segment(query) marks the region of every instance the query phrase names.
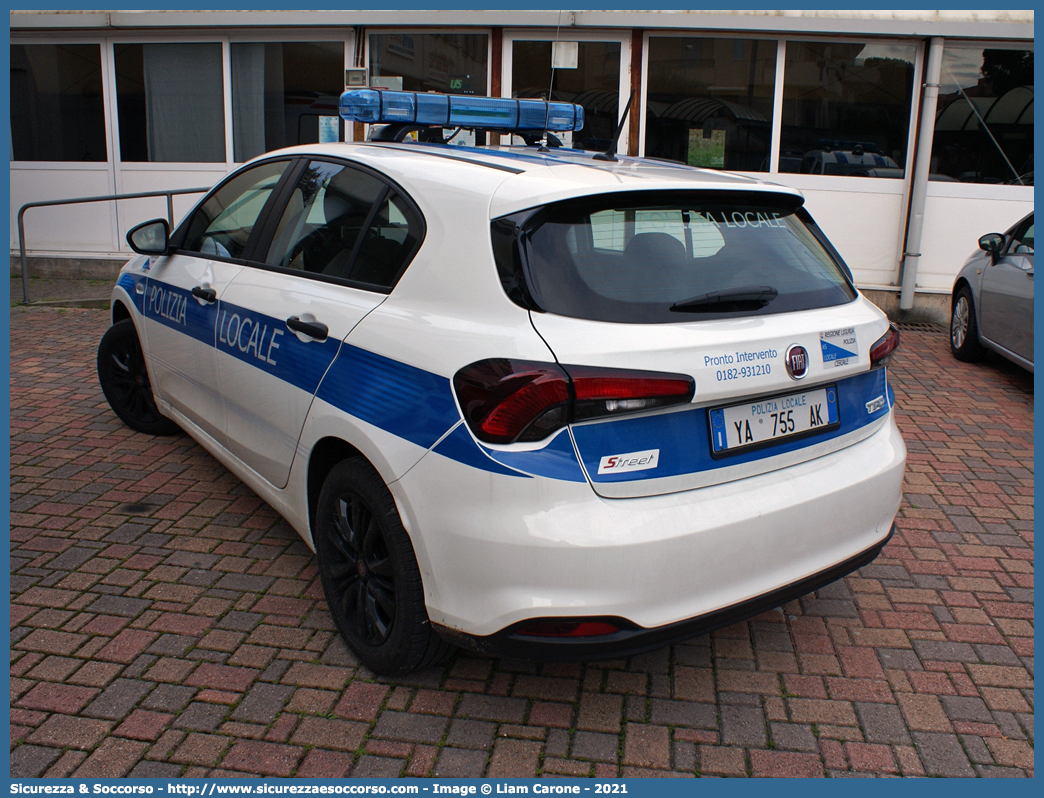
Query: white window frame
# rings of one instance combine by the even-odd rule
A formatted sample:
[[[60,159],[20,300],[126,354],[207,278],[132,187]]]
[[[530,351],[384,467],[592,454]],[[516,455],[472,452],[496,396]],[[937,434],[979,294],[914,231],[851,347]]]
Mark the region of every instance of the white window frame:
[[[975,199],[982,198],[1019,200],[1033,197],[1034,186],[982,183],[966,183],[929,180],[927,197],[941,197]],[[943,64],[945,68],[946,49],[981,49],[1018,50],[1035,51],[1033,40],[1000,40],[956,38],[946,38],[943,45]],[[946,85],[947,78],[944,72],[940,78],[942,85]],[[934,127],[933,129],[933,147],[934,145]]]
[[[365,27],[363,31],[364,45],[362,62],[367,74],[367,81],[371,78],[370,71],[370,57],[371,53],[370,40],[370,35],[391,35],[398,34],[411,36],[434,35],[487,35],[487,70],[486,77],[487,95],[492,84],[492,69],[493,35],[492,28],[417,28],[391,27]]]
[[[912,46],[914,51],[910,112],[907,135],[904,163],[904,185],[908,187],[912,174],[912,159],[916,146],[916,134],[920,109],[925,51],[928,38],[920,37],[907,39],[890,37],[860,36],[836,36],[828,37],[797,35],[788,35],[780,39],[782,45],[777,54],[776,96],[779,104],[780,115],[774,118],[774,141],[775,153],[771,164],[772,174],[792,174],[778,172],[778,152],[781,142],[783,94],[785,76],[786,49],[789,44],[806,42],[827,44],[876,43]],[[835,180],[873,182],[866,179],[843,176],[819,175],[815,177]],[[776,135],[775,125],[777,117],[779,121],[779,136]]]
[[[705,39],[726,39],[748,41],[775,42],[777,46],[772,122],[770,136],[770,170],[775,171],[778,157],[778,136],[777,123],[782,106],[777,107],[779,95],[780,54],[783,44],[779,37],[760,34],[756,31],[742,32],[719,32],[701,29],[685,30],[672,30],[645,31],[643,39],[641,73],[642,77],[639,95],[640,99],[639,138],[638,152],[640,157],[645,157],[650,42],[651,38]],[[764,175],[772,172],[757,172],[752,174]]]
[[[630,29],[620,29],[582,30],[571,27],[561,29],[553,28],[527,29],[504,29],[502,55],[502,96],[510,98],[513,87],[513,78],[512,69],[513,45],[515,41],[566,41],[619,43],[621,47],[620,58],[620,73],[618,93],[618,108],[622,111],[630,94],[631,76],[631,57],[632,35]],[[629,125],[625,123],[617,148],[617,153],[627,153],[629,144]],[[634,100],[638,102],[644,91],[644,85]]]
[[[105,86],[112,99],[108,106],[110,137],[114,166],[117,176],[123,171],[130,172],[156,170],[168,172],[231,171],[239,164],[234,160],[231,83],[231,55],[230,46],[232,42],[342,42],[344,46],[344,62],[347,67],[354,52],[354,28],[313,29],[284,31],[257,31],[245,30],[223,35],[206,35],[201,32],[173,35],[142,35],[136,32],[110,35],[103,40],[108,60]],[[151,44],[156,43],[217,43],[221,45],[222,59],[222,81],[224,116],[224,137],[225,159],[219,162],[125,162],[119,159],[119,133],[114,48],[114,44]]]
[[[227,36],[203,35],[163,36],[143,36],[139,34],[128,33],[127,35],[115,35],[105,38],[109,57],[109,68],[106,77],[106,85],[112,99],[109,108],[115,171],[119,185],[121,172],[150,171],[208,171],[220,169],[227,171],[231,165],[229,158],[229,145],[231,141],[230,121],[230,74],[229,70]],[[222,77],[224,97],[224,126],[225,160],[213,162],[124,162],[120,156],[120,139],[114,45],[119,44],[159,44],[176,43],[220,44],[222,54]]]
[[[492,80],[493,28],[434,28],[392,27],[376,26],[361,28],[363,41],[362,66],[366,71],[367,86],[371,77],[370,72],[370,35],[383,35],[398,34],[414,36],[429,35],[487,35],[487,70],[486,77],[487,95],[491,92]],[[363,140],[367,139],[369,132],[370,124],[363,124]],[[351,124],[346,122],[346,135]]]
[[[11,170],[33,169],[38,170],[111,171],[114,163],[114,139],[110,125],[109,104],[115,100],[114,95],[110,95],[110,88],[107,81],[111,51],[106,45],[104,37],[77,37],[62,36],[58,37],[36,38],[16,37],[9,40],[9,46],[25,46],[38,45],[51,46],[74,45],[97,45],[100,50],[100,61],[103,109],[103,125],[106,142],[106,161],[37,161],[8,159]]]
[[[238,31],[227,36],[225,72],[226,92],[226,118],[229,122],[226,126],[226,157],[230,167],[237,167],[243,163],[234,160],[234,141],[232,128],[231,43],[298,43],[339,42],[343,43],[342,85],[345,70],[351,68],[354,62],[355,46],[354,28],[340,29],[329,29],[316,29],[310,32],[304,31],[274,32],[269,30],[257,31]],[[341,141],[351,141],[351,122],[344,121],[344,131]]]

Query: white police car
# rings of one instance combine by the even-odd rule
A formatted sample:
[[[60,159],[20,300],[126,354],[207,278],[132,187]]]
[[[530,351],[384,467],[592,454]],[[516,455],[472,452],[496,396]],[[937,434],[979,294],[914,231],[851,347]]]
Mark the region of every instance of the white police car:
[[[604,657],[653,648],[759,612],[823,585],[873,559],[890,536],[899,501],[906,452],[895,423],[885,365],[899,338],[883,314],[855,291],[846,267],[789,189],[687,166],[544,147],[473,147],[397,141],[425,123],[519,131],[529,139],[582,126],[582,108],[568,105],[362,90],[341,98],[345,117],[392,124],[373,142],[303,146],[266,154],[224,179],[169,235],[164,220],[146,223],[127,235],[138,256],[125,266],[112,295],[112,326],[101,341],[98,363],[102,387],[115,412],[132,428],[157,435],[182,427],[286,518],[315,549],[328,602],[339,629],[360,660],[376,672],[406,671],[432,662],[456,643],[483,652],[535,658]]]

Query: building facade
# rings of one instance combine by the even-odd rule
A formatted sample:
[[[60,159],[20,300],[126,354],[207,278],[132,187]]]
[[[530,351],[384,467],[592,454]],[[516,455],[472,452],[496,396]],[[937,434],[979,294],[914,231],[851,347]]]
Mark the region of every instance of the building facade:
[[[338,119],[337,100],[350,78],[378,87],[515,97],[547,97],[581,103],[587,124],[566,144],[604,149],[631,94],[635,97],[619,150],[756,176],[803,190],[809,208],[853,270],[857,283],[885,304],[897,302],[943,305],[954,277],[982,233],[1005,230],[1033,208],[1033,15],[1031,11],[700,12],[688,11],[217,11],[11,12],[11,248],[17,252],[16,215],[23,202],[212,185],[238,164],[269,150],[300,143],[362,139],[368,131]],[[164,199],[33,209],[25,218],[27,247],[34,256],[111,260],[126,253],[125,232],[140,221],[167,214]],[[176,197],[175,216],[180,219],[197,197]]]

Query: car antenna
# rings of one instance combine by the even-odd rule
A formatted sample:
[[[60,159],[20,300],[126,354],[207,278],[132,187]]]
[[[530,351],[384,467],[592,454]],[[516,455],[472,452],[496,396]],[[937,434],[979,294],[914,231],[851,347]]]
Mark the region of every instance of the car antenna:
[[[550,109],[554,84],[555,66],[555,50],[559,41],[562,11],[559,10],[555,41],[552,45],[552,63],[550,83],[548,94],[546,99],[545,120],[544,129],[541,136],[538,152],[543,153],[549,153],[548,142],[548,132]]]
[[[618,161],[616,154],[620,136],[635,96],[635,90],[632,90],[631,94],[620,119],[619,123],[609,147],[604,152],[593,155],[593,160],[616,162]]]

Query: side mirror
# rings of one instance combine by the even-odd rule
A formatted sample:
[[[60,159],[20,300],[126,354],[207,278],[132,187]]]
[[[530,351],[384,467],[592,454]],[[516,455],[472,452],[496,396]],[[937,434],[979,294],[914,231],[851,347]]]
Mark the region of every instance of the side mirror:
[[[168,253],[169,237],[169,231],[168,222],[164,219],[157,219],[138,225],[127,232],[127,241],[133,251],[139,254],[148,255],[164,255]]]
[[[980,249],[990,254],[994,261],[999,257],[1004,240],[1004,235],[997,233],[990,233],[979,238],[978,245]]]

